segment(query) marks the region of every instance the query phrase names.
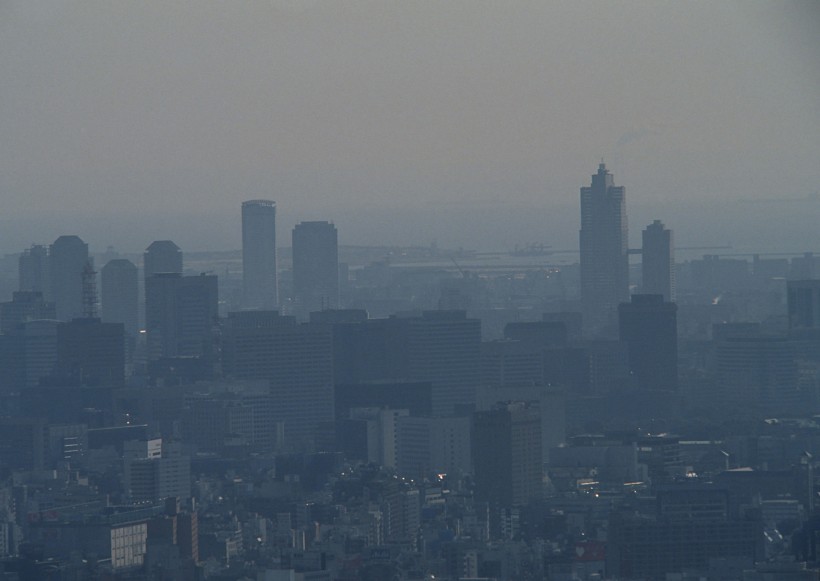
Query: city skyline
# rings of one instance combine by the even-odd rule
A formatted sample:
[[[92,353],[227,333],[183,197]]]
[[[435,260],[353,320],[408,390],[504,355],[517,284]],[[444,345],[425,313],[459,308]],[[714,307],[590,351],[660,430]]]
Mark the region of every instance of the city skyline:
[[[240,9],[208,2],[199,9],[180,4],[73,7],[46,0],[36,3],[10,2],[0,7],[0,77],[6,80],[0,110],[5,136],[0,154],[4,211],[0,217],[0,250],[9,252],[71,232],[81,232],[93,248],[116,247],[129,251],[144,247],[145,240],[170,238],[186,249],[239,248],[240,234],[220,227],[241,200],[270,197],[280,205],[280,233],[302,220],[331,219],[353,244],[382,243],[501,248],[532,242],[566,246],[576,228],[573,191],[591,162],[603,156],[630,190],[631,211],[639,224],[663,215],[682,245],[766,242],[781,249],[811,237],[820,213],[817,197],[818,111],[817,7],[812,2],[699,2],[689,6],[591,3],[493,5],[469,2],[374,5],[367,3],[251,3]],[[790,220],[788,233],[773,228],[774,220]],[[216,29],[227,42],[211,42]]]

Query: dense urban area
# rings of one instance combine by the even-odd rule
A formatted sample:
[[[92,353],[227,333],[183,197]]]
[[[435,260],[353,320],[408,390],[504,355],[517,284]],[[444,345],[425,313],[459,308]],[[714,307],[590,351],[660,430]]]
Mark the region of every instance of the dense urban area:
[[[494,253],[437,247],[340,247],[345,235],[331,222],[302,222],[293,227],[291,248],[276,248],[276,202],[247,200],[232,222],[242,233],[242,251],[187,252],[170,240],[147,241],[144,255],[92,252],[79,235],[61,235],[50,244],[36,244],[0,262],[0,579],[100,579],[304,581],[401,580],[619,580],[800,581],[818,578],[817,460],[820,445],[820,257],[807,253],[742,255],[731,248],[689,249],[690,259],[676,258],[672,232],[659,219],[642,226],[642,247],[629,249],[625,192],[602,162],[580,194],[580,252],[532,242]]]

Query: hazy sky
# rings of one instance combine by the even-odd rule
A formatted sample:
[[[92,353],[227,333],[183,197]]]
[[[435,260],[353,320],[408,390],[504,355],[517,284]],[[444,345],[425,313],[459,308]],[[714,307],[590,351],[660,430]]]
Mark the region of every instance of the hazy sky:
[[[276,199],[283,243],[298,219],[334,219],[343,243],[413,243],[488,248],[538,241],[562,247],[577,245],[578,193],[604,156],[619,185],[626,185],[632,240],[653,217],[675,227],[679,242],[692,244],[763,239],[820,251],[820,202],[749,203],[741,199],[804,198],[820,189],[820,1],[620,2],[402,1],[393,2],[293,0],[277,2],[0,0],[0,251],[10,252],[69,233],[79,234],[97,250],[111,244],[125,251],[140,250],[155,238],[173,238],[186,250],[240,246],[239,209],[242,199]]]

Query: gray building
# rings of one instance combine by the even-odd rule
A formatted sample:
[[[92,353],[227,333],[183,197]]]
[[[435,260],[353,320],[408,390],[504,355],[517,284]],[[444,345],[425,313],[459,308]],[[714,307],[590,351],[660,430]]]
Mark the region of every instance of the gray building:
[[[677,305],[667,301],[659,294],[632,295],[630,303],[622,303],[619,307],[619,328],[620,340],[626,344],[630,371],[640,389],[659,390],[677,390],[678,379]]]
[[[41,245],[33,245],[28,249],[24,250],[21,254],[18,260],[18,266],[19,290],[41,292],[46,297],[50,296],[51,290],[49,278],[50,278],[48,255],[48,247]]]
[[[472,439],[472,457],[474,468],[476,499],[500,507],[522,506],[539,497],[542,491],[541,417],[537,405],[526,402],[498,403],[492,410],[476,412],[473,416]]]
[[[304,316],[311,312],[339,308],[339,284],[338,239],[337,231],[333,223],[320,221],[298,223],[292,233],[293,261],[293,280],[294,298],[297,312]]]
[[[642,231],[642,293],[647,294],[657,294],[662,295],[665,301],[675,302],[675,273],[673,232],[665,227],[660,220],[655,220]]]
[[[130,261],[126,259],[115,259],[106,263],[101,270],[102,321],[109,323],[122,323],[127,334],[135,337],[139,329],[138,316],[138,276],[137,267]]]
[[[277,260],[276,253],[276,203],[269,200],[251,200],[242,203],[242,252],[243,274],[243,307],[249,309],[269,309],[278,306]]]
[[[222,338],[223,370],[226,375],[238,379],[264,380],[269,382],[273,403],[273,419],[277,424],[277,445],[280,449],[309,450],[316,448],[315,438],[320,428],[330,429],[334,420],[333,358],[331,327],[318,324],[298,324],[294,317],[280,316],[276,311],[244,311],[230,313],[224,325]]]
[[[174,273],[181,274],[183,270],[183,254],[179,247],[173,242],[169,240],[153,241],[144,252],[143,259],[144,277],[147,279],[155,274],[166,273]]]
[[[49,256],[50,270],[51,298],[55,304],[57,319],[65,321],[84,316],[83,301],[83,272],[89,262],[88,245],[77,236],[71,235],[58,237],[50,248]]]
[[[218,320],[218,291],[217,276],[213,275],[182,276],[177,273],[154,274],[146,279],[146,328],[149,359],[156,359],[167,357],[196,357],[209,358],[212,354],[213,342],[213,330]]]
[[[820,329],[820,280],[789,280],[787,284],[787,291],[789,326],[789,330]]]

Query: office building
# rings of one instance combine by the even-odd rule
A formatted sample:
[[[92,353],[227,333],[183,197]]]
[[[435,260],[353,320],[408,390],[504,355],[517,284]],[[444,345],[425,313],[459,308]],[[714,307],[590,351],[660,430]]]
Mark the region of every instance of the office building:
[[[223,373],[232,378],[268,381],[274,402],[273,418],[277,425],[277,445],[279,449],[310,450],[316,447],[315,438],[321,427],[331,428],[334,417],[332,330],[328,326],[310,323],[298,324],[294,317],[281,316],[275,311],[243,311],[230,313],[224,324],[222,337]]]
[[[36,291],[14,291],[11,302],[0,303],[0,333],[9,334],[21,324],[27,321],[45,319],[56,319],[55,304],[44,301],[42,292]]]
[[[397,429],[397,470],[401,475],[414,479],[421,479],[433,473],[456,476],[469,473],[472,467],[471,432],[471,418],[467,416],[454,418],[448,417],[421,417],[409,415],[399,418]]]
[[[242,248],[244,309],[270,309],[278,306],[278,293],[276,243],[276,203],[268,200],[251,200],[242,203]]]
[[[8,417],[0,417],[0,463],[6,470],[42,470],[44,466],[44,457],[45,445],[44,441],[45,427],[45,422],[39,419]]]
[[[218,289],[217,276],[213,275],[182,276],[177,273],[160,273],[146,278],[146,328],[149,359],[156,359],[174,357],[197,357],[208,360],[213,356],[213,330],[218,321]]]
[[[433,414],[439,416],[468,412],[474,409],[476,387],[481,378],[481,320],[468,318],[465,311],[425,311],[419,316],[396,318],[394,322],[406,324],[406,362],[407,376],[412,380],[432,382],[432,394]]]
[[[31,247],[23,251],[18,260],[18,274],[19,284],[18,289],[21,291],[28,291],[41,292],[46,297],[50,295],[51,291],[50,283],[49,279],[50,275],[50,271],[48,259],[48,247],[41,245],[32,245]]]
[[[820,280],[788,280],[787,285],[787,293],[789,326],[790,330],[820,329]]]
[[[66,385],[80,386],[113,387],[123,385],[125,377],[125,344],[124,329],[122,323],[104,323],[96,318],[84,318],[57,325],[57,359],[55,369],[55,379]]]
[[[544,381],[544,347],[532,342],[511,340],[501,340],[481,343],[481,358],[482,384],[495,386],[506,385],[542,385]]]
[[[642,231],[642,294],[657,294],[663,296],[664,301],[675,302],[675,270],[673,232],[665,227],[660,220],[655,220]]]
[[[180,443],[165,443],[160,440],[144,442],[127,442],[125,448],[123,479],[127,495],[132,503],[155,502],[173,497],[186,498],[191,496],[190,456],[183,454]],[[155,442],[159,442],[159,447],[152,446]]]
[[[523,385],[525,384],[489,385],[485,384],[477,391],[477,410],[482,411],[492,410],[499,402],[520,401],[529,402],[540,415],[540,424],[542,461],[545,465],[549,460],[550,449],[562,445],[566,440],[566,396],[563,389],[540,384]]]
[[[658,390],[677,390],[678,353],[677,346],[677,305],[666,301],[661,294],[632,295],[630,303],[622,303],[619,307],[619,323],[620,341],[626,344],[629,369],[639,389]]]
[[[429,416],[432,412],[432,386],[430,382],[391,380],[372,380],[352,384],[338,383],[334,385],[335,411],[337,419],[350,418],[350,410],[357,408],[377,408],[406,409],[412,416]]]
[[[65,321],[84,316],[83,299],[83,273],[89,263],[88,246],[78,236],[68,235],[57,238],[50,248],[49,254],[51,297],[55,305],[57,319]]]
[[[143,267],[145,280],[157,274],[172,273],[182,274],[183,270],[183,254],[179,247],[173,242],[169,240],[153,241],[145,251],[143,257]]]
[[[24,321],[7,333],[0,336],[0,363],[5,371],[0,377],[0,384],[5,392],[18,391],[39,385],[42,379],[52,375],[57,359],[57,328],[60,323],[55,320],[43,320]]]
[[[241,445],[256,451],[270,452],[276,448],[276,418],[274,413],[275,401],[267,390],[263,393],[242,392],[234,393],[225,392],[214,394],[190,394],[185,397],[182,421],[182,426],[187,441],[195,445],[199,452],[220,452],[229,439],[238,440]]]
[[[472,437],[472,454],[475,482],[475,499],[499,507],[523,506],[541,495],[542,479],[541,420],[537,405],[527,402],[498,403],[492,410],[475,412],[473,416]]]
[[[600,163],[597,174],[592,176],[591,187],[582,187],[580,191],[581,209],[580,248],[581,286],[581,298],[586,334],[614,334],[616,327],[617,305],[628,300],[629,295],[628,258],[628,233],[625,200],[625,188],[614,186],[613,176],[606,168],[605,163]]]
[[[732,409],[761,414],[792,413],[801,409],[802,397],[799,389],[798,372],[793,345],[785,338],[760,335],[756,336],[729,336],[716,344],[716,381],[721,404]]]
[[[303,316],[311,312],[339,308],[339,285],[338,240],[337,231],[333,223],[318,221],[298,223],[292,232],[293,264],[293,286],[296,311]]]
[[[130,261],[126,259],[115,259],[106,263],[101,270],[101,280],[102,320],[107,323],[120,323],[124,325],[125,332],[134,338],[139,331],[138,316],[138,274],[137,267]]]

